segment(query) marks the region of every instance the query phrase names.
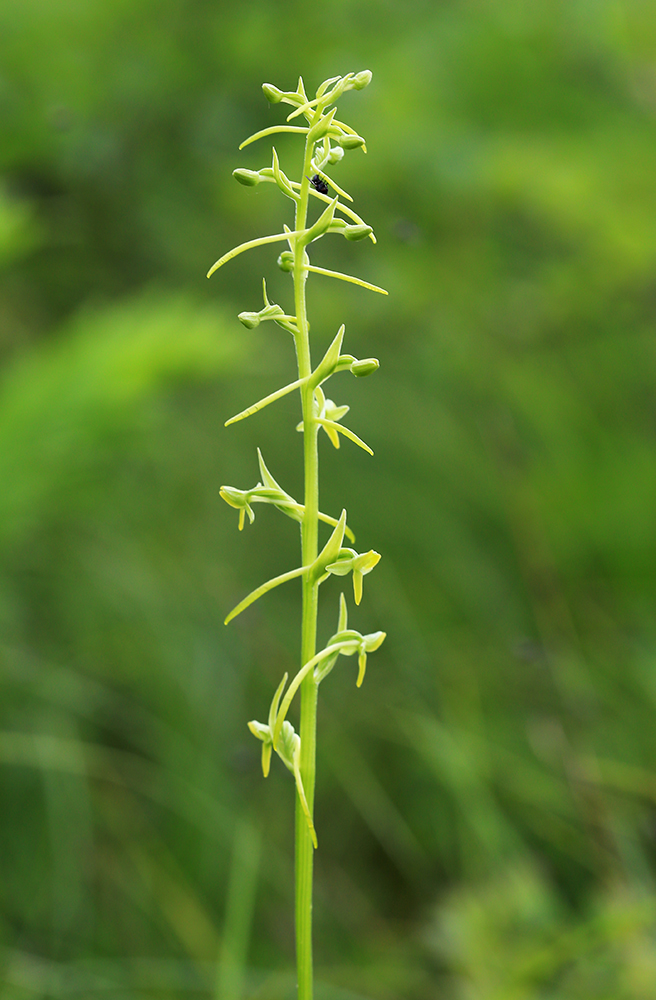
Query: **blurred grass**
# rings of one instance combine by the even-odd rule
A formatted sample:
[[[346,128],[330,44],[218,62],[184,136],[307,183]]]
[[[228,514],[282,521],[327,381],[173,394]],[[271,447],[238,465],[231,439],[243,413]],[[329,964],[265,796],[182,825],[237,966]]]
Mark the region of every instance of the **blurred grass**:
[[[350,351],[383,363],[374,380],[334,382],[334,398],[351,405],[352,426],[376,451],[371,461],[350,445],[322,451],[322,507],[333,514],[346,505],[360,544],[384,553],[353,627],[389,632],[360,692],[348,661],[322,690],[319,753],[316,939],[318,1000],[641,1000],[656,994],[654,861],[656,828],[656,634],[654,218],[655,11],[637,0],[415,3],[409,8],[377,0],[332,5],[91,0],[6,0],[0,8],[0,664],[3,692],[0,731],[0,921],[2,997],[11,1000],[81,996],[288,1000],[294,995],[292,901],[293,787],[279,768],[262,782],[257,747],[245,730],[297,657],[298,587],[281,588],[224,630],[224,612],[260,581],[298,563],[296,527],[267,509],[241,534],[218,494],[220,484],[254,485],[258,444],[276,478],[295,496],[301,492],[296,403],[291,399],[224,431],[226,417],[295,376],[290,345],[281,330],[244,332],[234,315],[259,306],[263,273],[273,299],[289,303],[288,279],[271,271],[278,251],[258,250],[206,282],[205,269],[229,246],[280,226],[285,216],[272,190],[243,191],[229,176],[233,167],[268,163],[268,146],[235,150],[241,138],[275,120],[258,87],[264,79],[285,87],[368,66],[373,86],[344,103],[344,115],[367,137],[369,156],[346,156],[338,176],[378,235],[377,248],[321,242],[315,263],[359,274],[390,289],[389,300],[317,279],[308,289],[319,351],[344,320]],[[321,634],[334,632],[339,587],[328,582]],[[293,172],[293,144],[280,142],[282,168]]]

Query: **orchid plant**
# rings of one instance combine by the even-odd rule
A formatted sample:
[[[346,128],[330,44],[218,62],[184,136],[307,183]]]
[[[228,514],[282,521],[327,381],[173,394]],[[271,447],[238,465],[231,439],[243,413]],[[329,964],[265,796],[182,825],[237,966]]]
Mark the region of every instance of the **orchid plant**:
[[[273,696],[266,724],[251,720],[249,729],[262,743],[262,770],[267,777],[273,750],[292,774],[296,785],[296,941],[299,1000],[311,1000],[313,993],[312,948],[312,902],[313,852],[317,845],[314,811],[317,701],[319,685],[333,669],[340,655],[358,657],[357,687],[363,683],[368,654],[379,648],[386,636],[382,631],[364,635],[349,627],[345,594],[340,594],[337,631],[317,653],[317,621],[319,586],[330,576],[352,576],[355,605],[361,604],[364,578],[381,558],[373,549],[362,553],[344,543],[356,541],[347,523],[346,509],[336,518],[319,511],[318,436],[322,429],[334,447],[340,448],[340,435],[372,455],[369,445],[341,422],[350,408],[328,399],[322,387],[337,372],[349,371],[356,377],[368,376],[380,366],[376,358],[359,359],[341,352],[345,330],[342,324],[320,362],[313,369],[306,304],[306,283],[310,273],[350,282],[385,295],[386,290],[354,276],[310,264],[309,246],[327,234],[337,234],[350,241],[376,240],[372,229],[351,209],[352,197],[335,182],[330,173],[348,150],[366,150],[364,138],[336,117],[336,102],[346,91],[364,89],[373,75],[366,71],[325,80],[310,100],[301,77],[294,92],[284,92],[270,84],[263,84],[264,95],[273,104],[282,103],[293,106],[286,123],[265,128],[246,139],[239,148],[278,132],[302,135],[305,142],[299,182],[288,178],[273,147],[271,165],[257,171],[240,168],[232,172],[237,181],[250,188],[264,182],[275,184],[296,208],[293,229],[284,224],[283,232],[250,240],[225,253],[208,271],[208,278],[231,259],[251,248],[280,242],[287,245],[278,258],[278,266],[292,277],[294,293],[293,313],[270,301],[264,279],[262,309],[242,312],[238,318],[249,330],[271,320],[293,336],[299,377],[233,416],[225,426],[250,416],[296,389],[300,394],[302,419],[297,428],[303,435],[305,502],[299,503],[277,483],[258,449],[260,481],[249,490],[222,486],[221,497],[239,512],[239,529],[254,519],[254,503],[268,503],[301,524],[301,565],[262,584],[241,601],[226,618],[226,624],[264,594],[291,579],[302,579],[301,668],[289,684],[286,672]],[[300,726],[297,734],[287,716],[297,692],[300,696]],[[327,542],[319,549],[319,521],[333,527]],[[314,222],[308,220],[310,202],[319,202],[320,212]]]

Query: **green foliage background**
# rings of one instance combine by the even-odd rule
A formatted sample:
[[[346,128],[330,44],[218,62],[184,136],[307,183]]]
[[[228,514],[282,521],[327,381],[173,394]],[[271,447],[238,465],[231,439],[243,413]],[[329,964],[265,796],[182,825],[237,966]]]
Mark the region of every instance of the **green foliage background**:
[[[288,337],[278,328],[245,332],[235,314],[259,307],[263,273],[276,300],[289,303],[289,276],[273,272],[278,249],[261,248],[205,281],[207,267],[234,243],[280,229],[286,211],[272,185],[248,191],[233,182],[230,170],[269,163],[267,143],[236,153],[239,140],[281,117],[261,96],[262,80],[292,89],[301,71],[310,90],[326,77],[370,67],[374,85],[343,101],[343,115],[367,138],[369,155],[349,154],[336,173],[378,235],[378,246],[322,240],[315,259],[389,287],[389,299],[317,278],[308,287],[319,351],[345,320],[349,352],[380,357],[381,372],[360,384],[342,375],[337,401],[351,403],[352,425],[376,450],[371,460],[345,441],[338,454],[324,441],[322,508],[334,514],[345,504],[360,545],[384,553],[352,626],[389,632],[358,692],[350,659],[322,687],[318,772],[316,944],[318,1000],[641,1000],[656,995],[656,669],[656,324],[654,313],[656,262],[656,10],[640,0],[415,0],[411,7],[383,0],[335,0],[331,5],[257,0],[5,0],[0,7],[0,640],[0,917],[3,999],[82,997],[286,1000],[293,996],[292,845],[293,782],[277,767],[265,784],[247,719],[262,718],[283,672],[296,664],[299,603],[293,584],[268,596],[225,630],[226,610],[259,582],[298,563],[297,529],[274,510],[258,508],[256,523],[238,536],[235,515],[217,496],[222,482],[245,488],[257,482],[256,444],[282,486],[299,494],[301,459],[294,399],[224,431],[226,417],[295,376]],[[324,636],[334,631],[339,580],[326,585]],[[299,150],[280,141],[282,168],[294,175]]]

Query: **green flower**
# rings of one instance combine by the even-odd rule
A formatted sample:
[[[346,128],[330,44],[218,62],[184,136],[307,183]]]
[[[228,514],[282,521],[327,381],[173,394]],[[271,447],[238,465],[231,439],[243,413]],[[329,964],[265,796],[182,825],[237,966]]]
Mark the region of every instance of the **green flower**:
[[[328,675],[333,668],[339,655],[351,656],[357,653],[359,668],[356,686],[360,687],[364,679],[368,654],[378,649],[386,637],[386,633],[381,631],[365,635],[347,628],[348,620],[346,601],[343,592],[340,596],[340,608],[337,633],[330,638],[326,646],[327,650],[334,646],[341,647],[315,666],[314,673],[315,680],[318,684]]]
[[[314,848],[318,847],[315,829],[307,803],[300,771],[300,759],[301,743],[300,738],[295,732],[290,722],[284,721],[275,749],[279,757],[294,776],[300,803],[307,821]],[[274,747],[273,734],[281,695],[289,675],[285,673],[281,683],[275,693],[270,706],[268,721],[266,725],[253,720],[248,723],[248,727],[252,734],[263,743],[262,752],[262,766],[264,777],[268,776],[272,751]]]
[[[353,583],[355,604],[360,605],[363,589],[363,577],[372,571],[381,558],[380,554],[374,550],[361,554],[350,548],[341,548],[336,561],[326,566],[326,572],[340,576],[353,572]]]
[[[245,522],[245,515],[248,514],[249,522],[253,523],[255,515],[250,504],[252,497],[252,491],[245,491],[229,486],[221,486],[219,493],[223,500],[231,506],[239,511],[239,522],[238,526],[240,531],[242,530]]]
[[[316,421],[325,431],[334,447],[340,449],[339,433],[343,435],[373,456],[373,450],[352,431],[339,423],[350,409],[348,405],[338,406],[330,399],[326,398],[321,387],[317,386],[314,392],[314,417]],[[297,424],[297,431],[304,431],[304,422]],[[352,359],[349,355],[349,366]]]

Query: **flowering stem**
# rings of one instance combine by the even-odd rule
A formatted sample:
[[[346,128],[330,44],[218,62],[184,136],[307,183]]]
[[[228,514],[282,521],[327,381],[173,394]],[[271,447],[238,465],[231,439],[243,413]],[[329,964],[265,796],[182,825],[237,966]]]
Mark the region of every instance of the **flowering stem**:
[[[259,454],[262,483],[247,491],[223,485],[220,496],[240,513],[239,528],[255,518],[251,503],[264,502],[301,521],[302,566],[267,581],[244,598],[227,616],[226,623],[274,587],[295,578],[302,578],[301,668],[280,705],[287,673],[273,697],[267,725],[253,720],[247,724],[255,737],[262,741],[262,768],[266,778],[273,750],[293,773],[296,786],[295,856],[295,903],[298,1000],[313,1000],[312,921],[313,853],[317,845],[313,820],[316,762],[317,685],[332,669],[339,653],[350,656],[358,652],[358,687],[362,682],[368,652],[374,652],[385,638],[384,631],[365,635],[347,628],[347,606],[342,593],[337,633],[326,648],[316,653],[318,585],[331,574],[343,576],[352,573],[356,605],[360,603],[363,576],[371,571],[381,557],[372,550],[363,554],[342,546],[345,534],[353,542],[353,534],[346,525],[346,509],[337,520],[319,511],[318,434],[322,427],[335,448],[339,448],[339,433],[371,454],[371,449],[352,431],[338,423],[350,407],[334,405],[319,387],[335,372],[349,370],[358,378],[377,370],[377,358],[358,359],[340,353],[345,329],[343,323],[316,369],[312,370],[306,300],[306,282],[310,272],[355,283],[369,290],[387,294],[383,289],[347,274],[311,266],[307,251],[309,243],[327,233],[337,233],[351,241],[374,237],[372,229],[339,200],[340,196],[350,199],[325,172],[326,166],[339,163],[346,149],[364,148],[364,139],[335,118],[335,108],[327,111],[346,90],[363,89],[372,77],[368,70],[323,81],[314,100],[308,101],[301,77],[296,92],[283,92],[270,83],[263,84],[264,94],[273,105],[284,101],[298,109],[289,117],[306,116],[307,126],[272,126],[248,138],[240,148],[259,138],[278,132],[293,132],[306,135],[301,182],[290,181],[282,171],[274,148],[272,166],[256,171],[239,167],[233,174],[247,188],[271,180],[295,203],[295,230],[284,227],[284,233],[251,240],[228,251],[210,268],[209,276],[238,254],[260,245],[286,241],[290,247],[279,256],[279,266],[293,277],[295,316],[290,316],[269,299],[263,282],[264,309],[239,313],[239,320],[250,330],[264,320],[273,320],[294,336],[299,379],[261,399],[226,422],[226,426],[252,415],[298,387],[301,399],[304,461],[304,504],[298,503],[278,485]],[[292,699],[300,689],[300,734],[285,717]],[[328,205],[308,228],[308,208],[311,193]],[[322,550],[318,552],[318,523],[321,519],[335,528]],[[337,209],[355,224],[334,215]],[[328,185],[337,193],[328,199]]]
[[[313,847],[307,821],[297,795],[295,834],[295,906],[298,1000],[313,1000],[312,926]],[[318,424],[315,419],[312,386],[306,383],[301,389],[304,443],[305,509],[302,524],[302,565],[307,566],[315,562],[318,552]],[[301,762],[300,769],[310,815],[313,819],[316,755],[317,684],[311,671],[301,684],[301,716],[300,720]],[[299,378],[303,379],[311,374],[311,362],[305,291],[307,278],[305,246],[298,240],[294,244],[294,262],[293,271],[295,308],[298,333],[295,338]],[[302,605],[301,666],[315,655],[318,601],[318,583],[308,575],[303,579]],[[306,228],[309,188],[308,178],[313,144],[306,139],[300,196],[296,206],[295,228],[297,232]]]

